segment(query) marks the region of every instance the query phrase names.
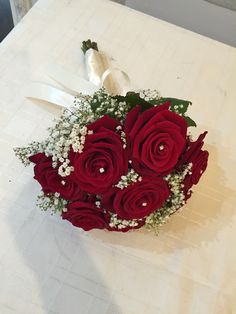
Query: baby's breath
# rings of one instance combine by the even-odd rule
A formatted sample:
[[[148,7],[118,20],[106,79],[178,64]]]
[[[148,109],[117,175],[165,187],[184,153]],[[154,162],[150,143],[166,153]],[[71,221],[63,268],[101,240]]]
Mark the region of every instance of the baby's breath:
[[[157,100],[157,99],[161,98],[161,97],[160,93],[156,90],[153,90],[147,89],[145,90],[141,90],[137,91],[139,92],[140,99],[141,98],[148,102],[153,100]]]
[[[138,182],[142,181],[142,177],[137,173],[133,170],[135,169],[130,169],[127,175],[123,175],[120,180],[115,186],[121,189],[123,189],[127,187],[131,184],[140,181]]]
[[[163,207],[152,213],[146,218],[146,227],[149,229],[153,229],[158,232],[159,225],[160,226],[167,222],[171,215],[177,211],[181,207],[185,204],[185,196],[183,190],[183,182],[187,174],[191,174],[192,163],[189,163],[182,171],[178,172],[174,172],[168,175],[164,178],[168,183],[171,193],[169,197],[165,203],[164,203]]]
[[[134,227],[138,226],[140,220],[142,220],[142,219],[124,220],[118,218],[116,214],[112,213],[111,214],[109,226],[112,228],[116,228],[120,230],[129,227]]]
[[[45,148],[43,143],[42,143],[34,141],[31,143],[26,147],[18,147],[14,148],[15,155],[17,156],[22,163],[26,166],[28,166],[30,163],[29,157],[37,153],[42,152],[43,152]]]
[[[38,195],[37,200],[37,205],[42,211],[46,211],[50,209],[51,209],[52,214],[58,213],[62,214],[61,213],[67,210],[66,207],[68,201],[67,201],[60,197],[60,194],[58,193],[47,195],[42,192]]]
[[[127,145],[126,135],[124,131],[122,129],[122,125],[121,127],[120,125],[116,127],[117,132],[121,133],[120,134],[121,139],[123,142],[123,148],[125,149]]]
[[[91,107],[93,111],[96,118],[98,118],[106,114],[121,121],[124,121],[124,119],[129,110],[129,107],[125,101],[120,101],[114,97],[108,94],[107,93],[104,88],[102,88],[95,93],[91,101]]]

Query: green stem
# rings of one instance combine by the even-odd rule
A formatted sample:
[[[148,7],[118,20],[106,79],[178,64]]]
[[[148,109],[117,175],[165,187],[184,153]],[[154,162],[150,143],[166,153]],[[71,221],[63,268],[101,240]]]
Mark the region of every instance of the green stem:
[[[91,48],[98,51],[98,47],[96,42],[92,42],[89,38],[87,41],[83,41],[82,43],[82,47],[81,48],[84,54],[87,53],[85,52]]]

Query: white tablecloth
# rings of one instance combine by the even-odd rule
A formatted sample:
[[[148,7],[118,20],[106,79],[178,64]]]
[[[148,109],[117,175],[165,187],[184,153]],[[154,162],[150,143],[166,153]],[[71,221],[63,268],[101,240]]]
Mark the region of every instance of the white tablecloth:
[[[103,0],[40,0],[11,33],[0,45],[0,240],[0,313],[46,314],[173,314],[230,314],[236,311],[235,293],[236,235],[235,195],[236,177],[236,49],[230,47],[111,2]],[[53,62],[78,75],[85,76],[82,52],[80,50],[81,41],[89,38],[95,40],[113,59],[114,66],[119,66],[129,74],[134,88],[158,88],[163,95],[184,98],[194,101],[189,113],[198,123],[198,129],[194,133],[209,130],[206,142],[210,154],[209,167],[188,205],[167,224],[163,227],[159,236],[143,231],[121,234],[96,231],[86,234],[56,216],[41,212],[35,206],[39,185],[32,179],[32,168],[24,168],[13,154],[12,147],[25,145],[31,140],[43,138],[55,115],[59,114],[58,108],[25,98],[25,90],[31,81],[51,82],[45,72],[47,65]]]

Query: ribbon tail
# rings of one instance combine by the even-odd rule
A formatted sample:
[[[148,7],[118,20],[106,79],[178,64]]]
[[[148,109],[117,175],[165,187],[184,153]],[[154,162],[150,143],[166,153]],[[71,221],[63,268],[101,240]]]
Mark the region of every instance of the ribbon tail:
[[[59,66],[54,64],[51,64],[47,66],[47,70],[48,76],[60,85],[71,94],[76,95],[80,93],[88,95],[91,95],[99,89],[99,87],[88,81],[83,79],[80,77],[69,72],[62,67]]]
[[[68,109],[69,108],[73,105],[74,97],[74,96],[63,91],[46,84],[38,83],[31,83],[26,92],[27,96],[25,97],[30,98],[39,99],[48,102]]]

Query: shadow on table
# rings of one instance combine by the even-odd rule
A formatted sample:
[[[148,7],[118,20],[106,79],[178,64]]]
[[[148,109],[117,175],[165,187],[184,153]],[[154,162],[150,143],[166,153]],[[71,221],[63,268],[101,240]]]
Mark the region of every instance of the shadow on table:
[[[207,144],[205,148],[209,151],[210,155],[208,167],[199,184],[195,187],[195,191],[191,198],[181,211],[172,216],[168,223],[161,227],[158,235],[154,235],[154,233],[144,229],[128,233],[102,232],[98,230],[91,232],[91,236],[98,239],[115,246],[140,249],[146,251],[159,253],[172,252],[180,249],[189,248],[195,248],[217,239],[218,232],[223,228],[230,223],[234,210],[233,205],[236,199],[236,192],[230,187],[230,183],[226,181],[223,169],[218,166],[218,155],[216,147]],[[225,150],[224,155],[225,162],[232,163],[232,169],[236,169],[236,164],[230,158]]]
[[[91,242],[85,234],[64,221],[56,215],[52,216],[48,213],[42,213],[35,205],[36,201],[32,196],[38,193],[38,184],[32,181],[32,169],[25,169],[28,173],[19,177],[23,178],[27,183],[21,182],[22,187],[13,203],[9,205],[8,216],[9,236],[12,240],[7,251],[1,259],[0,267],[5,268],[8,275],[5,281],[6,298],[3,303],[7,310],[27,314],[37,313],[45,314],[123,314],[115,301],[115,296],[106,280],[109,276],[111,259],[106,253],[104,249]],[[20,183],[14,187],[14,178],[10,184],[15,190],[20,189]]]

